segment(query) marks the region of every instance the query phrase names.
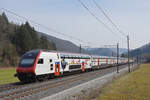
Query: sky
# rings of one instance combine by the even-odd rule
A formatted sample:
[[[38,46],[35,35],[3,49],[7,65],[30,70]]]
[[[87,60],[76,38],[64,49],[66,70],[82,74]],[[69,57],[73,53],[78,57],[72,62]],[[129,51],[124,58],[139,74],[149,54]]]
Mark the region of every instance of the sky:
[[[127,42],[126,35],[129,35],[130,39],[130,48],[134,49],[139,47],[150,42],[150,0],[95,0],[104,10],[107,14],[119,28],[121,30],[126,34],[124,35],[122,34],[117,31],[112,25],[104,16],[100,10],[94,5],[93,0],[80,0],[85,4],[86,4],[91,11],[104,23],[113,31],[113,33],[108,30],[104,25],[100,23],[92,16],[89,13],[86,9],[82,7],[78,0],[0,0],[0,14],[3,10],[1,8],[3,8],[7,9],[27,18],[27,19],[32,20],[45,26],[56,30],[62,33],[79,39],[83,41],[82,42],[75,39],[58,34],[54,33],[47,29],[33,23],[29,22],[36,30],[56,37],[67,40],[71,41],[77,45],[81,44],[85,46],[96,47],[100,47],[104,45],[113,45],[117,44],[118,41],[121,48],[127,48]],[[24,20],[7,12],[6,13],[7,15],[10,21],[19,24],[23,23],[27,20]]]

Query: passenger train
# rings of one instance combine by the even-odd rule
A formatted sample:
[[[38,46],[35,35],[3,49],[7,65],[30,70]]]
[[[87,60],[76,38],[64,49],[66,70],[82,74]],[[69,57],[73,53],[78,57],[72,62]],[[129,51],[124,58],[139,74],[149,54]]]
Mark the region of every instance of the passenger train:
[[[98,56],[85,54],[73,53],[69,53],[53,51],[39,50],[33,50],[28,52],[23,55],[16,70],[17,73],[15,75],[19,80],[23,82],[34,81],[38,80],[40,81],[46,78],[53,78],[56,76],[60,76],[68,73],[79,72],[83,72],[92,70],[96,69],[105,68],[109,67],[114,66],[117,64],[117,59],[118,58],[114,57]],[[119,64],[125,64],[128,62],[127,58],[119,58]],[[132,60],[129,61],[132,62]]]

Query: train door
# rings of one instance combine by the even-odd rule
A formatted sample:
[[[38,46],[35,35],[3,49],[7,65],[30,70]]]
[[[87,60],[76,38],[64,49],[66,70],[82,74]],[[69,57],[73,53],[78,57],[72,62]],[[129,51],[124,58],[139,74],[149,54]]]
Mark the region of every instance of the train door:
[[[108,64],[108,58],[106,58],[106,67],[110,66]]]
[[[113,67],[115,64],[115,62],[113,58]]]
[[[55,65],[55,76],[59,76],[60,74],[60,62],[56,62]]]
[[[85,70],[85,65],[83,60],[82,65],[82,72],[86,71]]]
[[[98,59],[98,70],[100,67],[100,59],[98,57],[97,61]]]

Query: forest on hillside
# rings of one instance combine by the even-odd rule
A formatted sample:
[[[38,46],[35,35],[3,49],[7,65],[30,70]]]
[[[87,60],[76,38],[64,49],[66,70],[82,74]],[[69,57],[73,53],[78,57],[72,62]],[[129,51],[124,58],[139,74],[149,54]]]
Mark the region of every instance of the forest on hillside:
[[[130,55],[134,57],[139,59],[140,60],[145,60],[146,62],[150,62],[150,43],[147,44],[139,48],[135,49],[130,52]]]
[[[0,16],[0,66],[16,66],[21,56],[26,52],[30,50],[39,49],[45,49],[52,50],[56,50],[56,46],[54,42],[50,41],[48,41],[47,37],[43,35],[41,36],[39,36],[34,28],[28,23],[30,22],[26,22],[23,24],[19,25],[12,23],[14,22],[9,22],[9,21],[5,13],[3,12]]]

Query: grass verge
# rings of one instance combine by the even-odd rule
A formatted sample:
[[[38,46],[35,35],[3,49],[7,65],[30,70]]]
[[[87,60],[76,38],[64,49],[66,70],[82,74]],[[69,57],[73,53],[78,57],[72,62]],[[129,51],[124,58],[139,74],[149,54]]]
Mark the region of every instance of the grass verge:
[[[1,68],[0,71],[0,85],[14,82],[18,82],[19,80],[15,77],[14,76],[15,72],[16,74],[16,69],[14,68],[8,68],[4,69],[6,68]]]
[[[110,84],[102,89],[102,92],[99,97],[98,100],[150,100],[150,64],[144,64],[140,67],[141,68],[125,76],[120,78],[117,80],[116,80],[111,84]]]

